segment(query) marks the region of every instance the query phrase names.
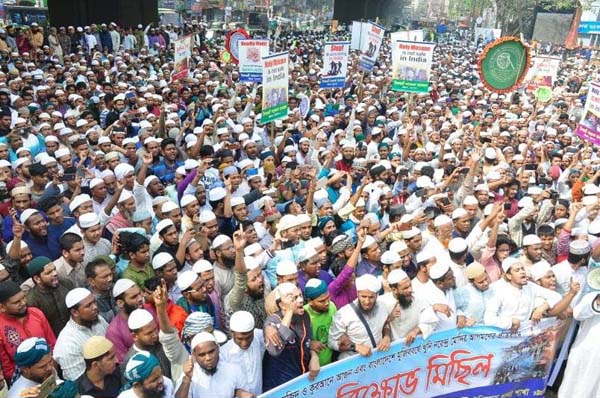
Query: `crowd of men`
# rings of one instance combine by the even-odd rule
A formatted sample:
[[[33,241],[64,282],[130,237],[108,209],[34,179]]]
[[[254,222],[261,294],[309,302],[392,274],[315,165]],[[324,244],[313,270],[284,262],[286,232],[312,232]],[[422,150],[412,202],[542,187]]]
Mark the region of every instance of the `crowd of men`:
[[[587,272],[600,262],[599,186],[600,164],[597,149],[574,134],[586,99],[587,81],[598,79],[590,60],[565,51],[551,102],[539,103],[524,89],[500,96],[485,89],[476,71],[477,48],[472,40],[445,40],[436,47],[429,94],[419,95],[391,91],[391,54],[387,36],[372,73],[358,71],[358,54],[352,53],[345,88],[320,89],[323,40],[349,38],[347,32],[279,32],[272,49],[290,51],[289,111],[286,119],[261,124],[261,85],[240,82],[236,64],[221,64],[222,36],[207,41],[203,26],[123,29],[111,24],[81,28],[8,27],[0,33],[0,204],[3,257],[0,268],[0,362],[9,397],[37,397],[44,381],[55,376],[60,383],[50,396],[65,398],[80,396],[129,398],[252,397],[306,373],[314,380],[321,367],[352,355],[368,356],[400,340],[408,344],[439,331],[485,324],[513,331],[549,316],[579,323],[558,396],[591,398],[600,392],[600,353],[594,339],[599,327],[600,299],[586,284]],[[172,41],[180,34],[195,35],[190,76],[173,82]],[[308,114],[299,111],[300,93],[310,98]]]

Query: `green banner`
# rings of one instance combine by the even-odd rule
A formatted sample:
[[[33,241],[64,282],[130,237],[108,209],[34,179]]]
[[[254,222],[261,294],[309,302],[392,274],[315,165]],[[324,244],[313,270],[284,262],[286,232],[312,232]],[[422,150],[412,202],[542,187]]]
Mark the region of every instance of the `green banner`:
[[[288,109],[288,87],[289,65],[289,54],[287,52],[264,57],[262,58],[263,88],[261,123],[267,123],[287,117]]]
[[[416,93],[428,93],[429,89],[429,80],[433,56],[433,52],[435,45],[432,43],[414,42],[397,40],[392,43],[392,65],[393,69],[391,90]]]
[[[429,82],[414,81],[395,79],[392,82],[392,91],[400,91],[418,93],[427,93],[429,88]]]
[[[503,37],[487,45],[479,58],[479,71],[483,82],[488,89],[497,93],[505,93],[513,90],[519,85],[524,78],[529,67],[529,51],[518,38],[511,37]]]
[[[284,103],[270,108],[264,109],[261,115],[261,123],[265,124],[273,121],[281,119],[286,117],[288,113],[288,104]]]

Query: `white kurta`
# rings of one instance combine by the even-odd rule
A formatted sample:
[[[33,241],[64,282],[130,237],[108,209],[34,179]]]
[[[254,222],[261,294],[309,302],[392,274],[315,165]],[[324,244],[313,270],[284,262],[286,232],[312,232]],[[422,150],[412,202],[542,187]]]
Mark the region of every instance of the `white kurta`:
[[[557,287],[556,291],[563,296],[569,292],[570,286],[571,278],[580,283],[582,288],[577,294],[572,302],[571,306],[575,306],[581,298],[581,293],[586,285],[587,267],[579,267],[574,271],[570,263],[566,260],[565,260],[553,266],[552,269],[556,277],[557,283]]]
[[[194,368],[192,376],[192,382],[189,391],[188,398],[203,398],[207,397],[214,398],[229,398],[234,397],[237,389],[244,389],[244,379],[241,368],[236,364],[224,361],[219,359],[217,370],[213,375],[209,375],[204,372],[196,362]],[[183,377],[183,375],[178,382],[176,391],[180,388]]]
[[[515,318],[522,322],[529,320],[534,309],[537,303],[535,298],[543,298],[552,308],[562,297],[557,293],[533,283],[528,283],[520,289],[512,285],[504,279],[500,279],[490,285],[490,295],[486,305],[484,317],[484,324],[494,326],[504,329],[510,329],[512,326],[512,319]]]
[[[574,318],[581,322],[579,331],[570,352],[563,380],[558,393],[559,398],[600,398],[600,379],[598,376],[600,373],[600,348],[597,341],[600,334],[600,308],[593,304],[599,292],[592,292],[584,296],[579,303],[574,307],[573,314]]]
[[[263,356],[266,350],[264,340],[263,331],[259,329],[254,329],[254,338],[251,344],[247,350],[242,350],[232,339],[220,348],[221,359],[228,362],[234,362],[240,365],[242,369],[243,375],[245,382],[243,389],[256,395],[262,394],[262,366]]]
[[[421,299],[415,298],[408,308],[400,308],[400,316],[394,319],[390,322],[392,337],[392,341],[403,340],[411,330],[418,326],[424,338],[427,338],[436,327],[438,320],[430,305]],[[398,300],[394,296],[392,292],[385,294],[378,299],[381,303],[387,307],[389,313],[391,313],[397,305],[399,306]]]
[[[439,304],[449,305],[451,312],[449,317],[444,314],[436,312],[435,314],[438,320],[435,330],[436,332],[456,328],[457,315],[462,315],[462,312],[457,312],[453,291],[449,291],[445,293],[441,290],[430,280],[423,284],[415,278],[412,281],[412,285],[415,297],[422,300],[432,306]]]

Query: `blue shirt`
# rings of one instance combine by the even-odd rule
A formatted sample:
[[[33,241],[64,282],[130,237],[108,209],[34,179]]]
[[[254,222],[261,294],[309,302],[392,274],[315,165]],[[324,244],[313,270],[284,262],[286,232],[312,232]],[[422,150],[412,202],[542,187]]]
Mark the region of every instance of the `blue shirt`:
[[[24,237],[24,240],[28,245],[34,258],[40,256],[44,256],[48,257],[53,260],[58,259],[62,254],[60,246],[58,240],[59,236],[55,237],[51,237],[49,232],[47,238],[43,239],[38,238],[29,236],[26,240]]]
[[[151,167],[152,173],[160,179],[162,183],[166,185],[174,182],[175,172],[177,168],[184,165],[184,162],[180,160],[176,160],[172,166],[168,166],[165,159],[161,159],[159,163]]]

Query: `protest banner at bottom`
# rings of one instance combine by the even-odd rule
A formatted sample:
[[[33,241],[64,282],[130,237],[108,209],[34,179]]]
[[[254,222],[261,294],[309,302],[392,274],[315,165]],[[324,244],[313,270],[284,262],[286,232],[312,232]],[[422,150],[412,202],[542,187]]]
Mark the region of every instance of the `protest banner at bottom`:
[[[399,398],[404,397],[427,398],[441,397],[448,398],[491,397],[543,397],[545,390],[545,382],[553,360],[557,342],[563,323],[552,319],[546,319],[534,326],[526,322],[517,333],[486,326],[480,326],[445,331],[434,334],[427,339],[418,339],[409,346],[401,342],[395,342],[387,352],[374,352],[370,357],[354,356],[322,368],[317,378],[311,382],[305,374],[263,394],[259,398]]]

